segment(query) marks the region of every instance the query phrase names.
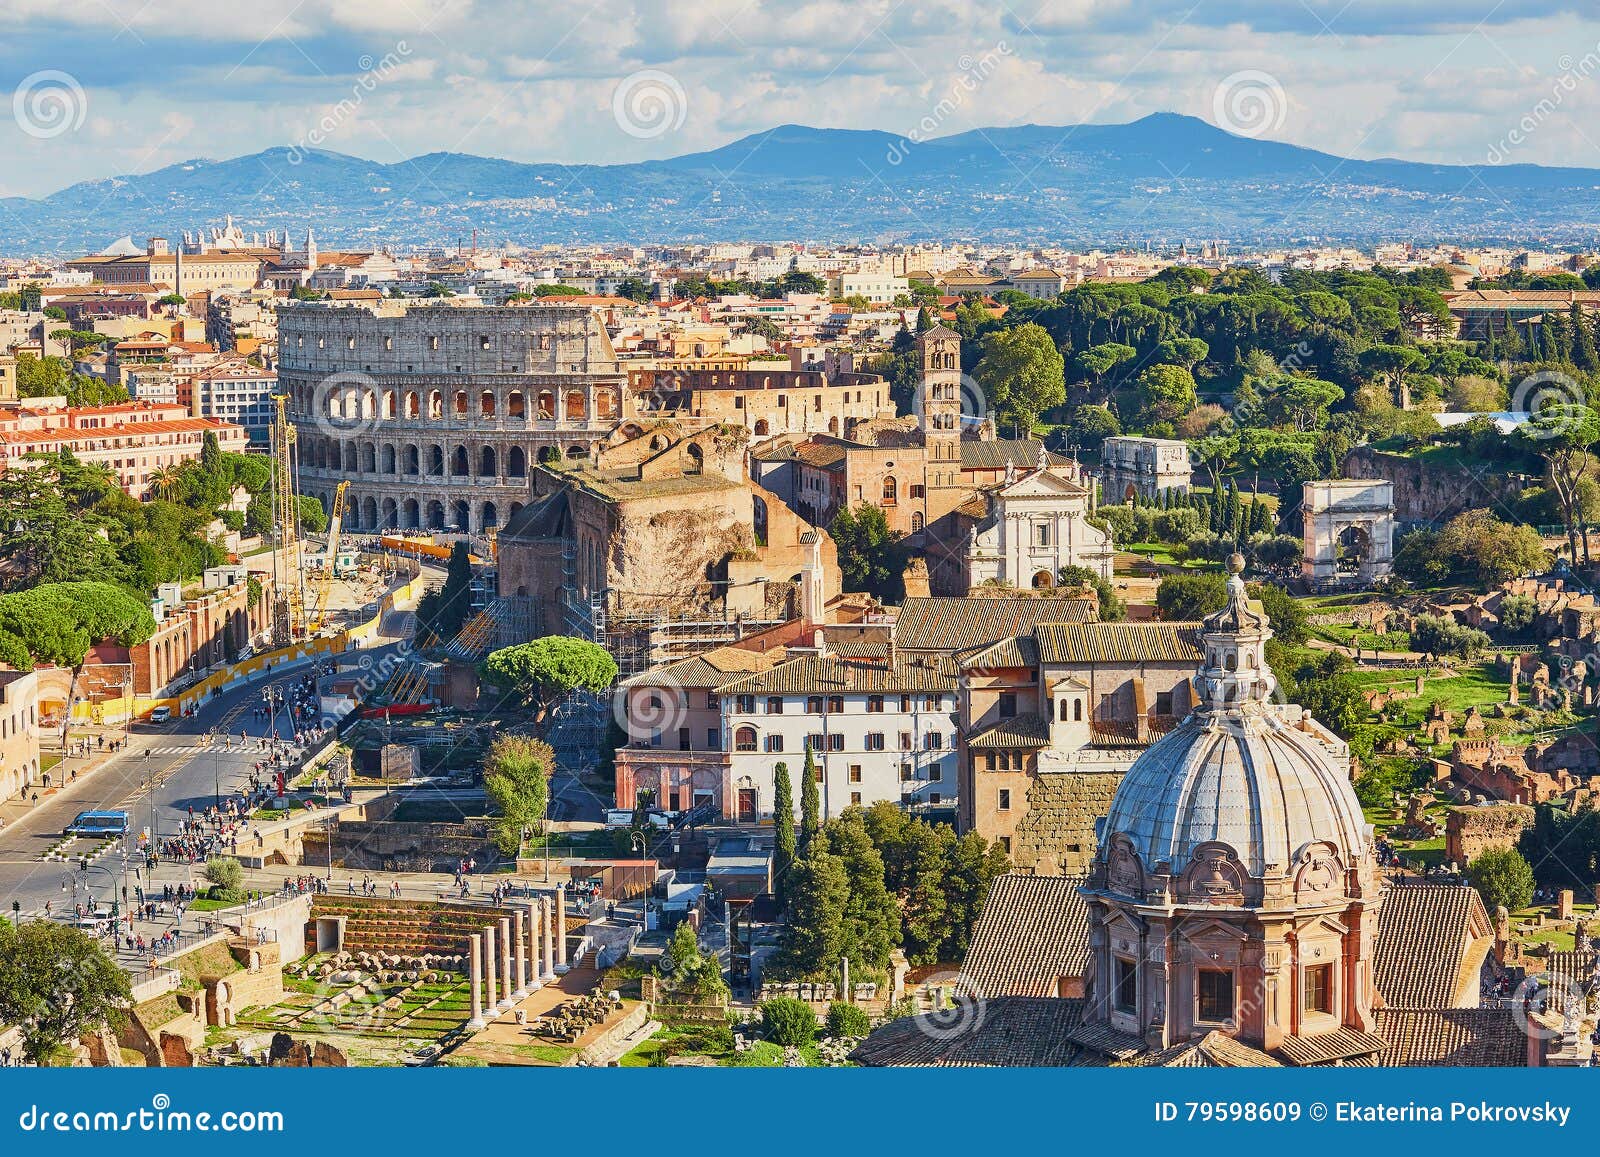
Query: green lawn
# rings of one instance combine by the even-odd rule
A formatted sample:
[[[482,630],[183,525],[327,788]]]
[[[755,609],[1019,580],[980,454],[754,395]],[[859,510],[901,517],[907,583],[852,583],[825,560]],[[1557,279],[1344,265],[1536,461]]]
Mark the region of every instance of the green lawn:
[[[1411,650],[1411,639],[1409,634],[1404,632],[1379,633],[1363,628],[1325,624],[1315,624],[1308,629],[1311,637],[1342,646],[1359,648],[1364,651],[1377,650],[1396,652],[1405,652]]]

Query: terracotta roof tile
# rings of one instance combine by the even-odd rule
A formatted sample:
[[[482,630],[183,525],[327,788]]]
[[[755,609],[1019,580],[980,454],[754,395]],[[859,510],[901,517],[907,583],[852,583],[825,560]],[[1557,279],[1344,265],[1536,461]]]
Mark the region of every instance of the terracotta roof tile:
[[[1068,1034],[1081,1018],[1082,1000],[1010,997],[986,1001],[981,1017],[970,1017],[968,1023],[949,1026],[943,1019],[927,1015],[896,1019],[874,1032],[853,1051],[850,1059],[869,1067],[1061,1067],[1085,1063],[1081,1050],[1068,1040]]]
[[[1088,967],[1088,911],[1080,892],[1083,878],[1006,874],[995,879],[975,927],[962,972],[979,992],[990,999],[1003,996],[1057,996],[1059,978],[1083,978]]]
[[[901,649],[961,653],[1011,637],[1031,633],[1038,624],[1086,622],[1097,618],[1097,604],[1093,598],[1078,598],[1009,596],[990,598],[911,597],[904,600],[896,621],[896,643]]]
[[[1171,663],[1198,665],[1203,654],[1198,623],[1101,623],[1042,623],[1034,629],[1041,661],[1048,664]]]
[[[1529,1060],[1527,1035],[1510,1008],[1432,1009],[1402,1009],[1388,1008],[1375,1011],[1375,1026],[1388,1045],[1377,1057],[1382,1066],[1473,1067],[1525,1067]]]
[[[1391,886],[1385,891],[1375,938],[1373,972],[1375,985],[1387,1008],[1442,1009],[1455,1007],[1457,992],[1467,988],[1475,996],[1477,989],[1473,960],[1480,962],[1492,933],[1486,912],[1474,888],[1453,885],[1411,884]]]

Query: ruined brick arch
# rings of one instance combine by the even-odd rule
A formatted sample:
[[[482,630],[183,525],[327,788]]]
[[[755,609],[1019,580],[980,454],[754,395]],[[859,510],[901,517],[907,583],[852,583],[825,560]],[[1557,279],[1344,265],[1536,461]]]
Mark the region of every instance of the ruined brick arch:
[[[474,528],[471,522],[471,507],[469,502],[465,500],[458,500],[453,503],[452,512],[452,523],[461,533],[470,533]]]
[[[623,440],[632,440],[642,436],[643,430],[636,424],[631,422],[622,426],[618,431],[619,437]]]
[[[428,419],[436,421],[443,419],[443,393],[438,389],[430,391],[428,398]]]
[[[587,448],[581,444],[572,444],[566,450],[566,458],[569,460],[578,460],[586,458],[589,452]]]
[[[513,502],[509,505],[507,519],[508,522],[516,516],[523,507],[524,504],[520,502]],[[519,593],[527,593],[524,591],[519,589]]]
[[[394,498],[384,498],[381,505],[381,520],[378,529],[388,529],[398,526],[398,504]]]
[[[614,421],[618,414],[619,406],[617,392],[611,389],[599,389],[595,395],[595,416],[598,420],[607,421]]]
[[[418,394],[414,391],[409,391],[405,394],[404,405],[404,417],[409,420],[416,420],[420,418],[420,404]]]
[[[376,500],[371,494],[363,499],[361,507],[362,515],[361,527],[369,530],[376,529],[378,525],[378,509]]]
[[[549,390],[541,390],[537,396],[537,418],[541,420],[553,420],[555,416],[555,394]]]
[[[765,436],[769,434],[769,427],[768,422],[764,419],[759,419],[754,423],[753,434],[756,436]]]
[[[498,527],[498,511],[495,502],[486,502],[481,505],[479,516],[479,529],[486,531]]]
[[[466,390],[456,390],[452,399],[452,413],[454,417],[464,419],[469,416],[469,399]]]
[[[521,390],[513,390],[507,396],[506,407],[507,417],[519,419],[525,417],[525,396]]]
[[[527,472],[526,465],[526,451],[520,446],[513,446],[507,451],[506,466],[507,477],[518,478],[525,477]]]
[[[587,421],[587,401],[583,390],[568,390],[565,399],[564,419],[570,421]]]
[[[480,397],[480,417],[494,417],[497,412],[497,400],[493,390],[482,390]]]
[[[426,528],[433,530],[442,530],[445,524],[443,503],[437,500],[433,500],[428,503],[426,510]]]

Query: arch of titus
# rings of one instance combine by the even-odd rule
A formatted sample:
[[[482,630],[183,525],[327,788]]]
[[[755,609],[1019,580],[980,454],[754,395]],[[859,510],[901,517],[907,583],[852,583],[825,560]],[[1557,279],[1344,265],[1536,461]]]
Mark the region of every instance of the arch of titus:
[[[1340,546],[1353,530],[1366,540],[1357,551],[1357,576],[1367,582],[1388,574],[1391,568],[1394,527],[1393,483],[1387,481],[1364,479],[1335,479],[1303,483],[1304,553],[1302,566],[1304,578],[1314,582],[1337,578]]]

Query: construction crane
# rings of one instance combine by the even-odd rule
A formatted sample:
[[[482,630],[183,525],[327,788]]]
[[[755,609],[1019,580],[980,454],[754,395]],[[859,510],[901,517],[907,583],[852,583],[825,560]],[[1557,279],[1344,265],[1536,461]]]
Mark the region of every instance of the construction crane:
[[[273,554],[276,595],[276,635],[280,646],[302,635],[305,626],[303,580],[301,569],[298,498],[294,470],[296,438],[295,426],[288,420],[288,394],[274,394],[276,412],[271,434],[273,470],[272,522],[275,541]]]
[[[323,572],[320,580],[315,615],[310,630],[314,633],[322,628],[327,614],[333,578],[336,570],[341,527],[349,481],[344,479],[337,484],[331,511]]]

